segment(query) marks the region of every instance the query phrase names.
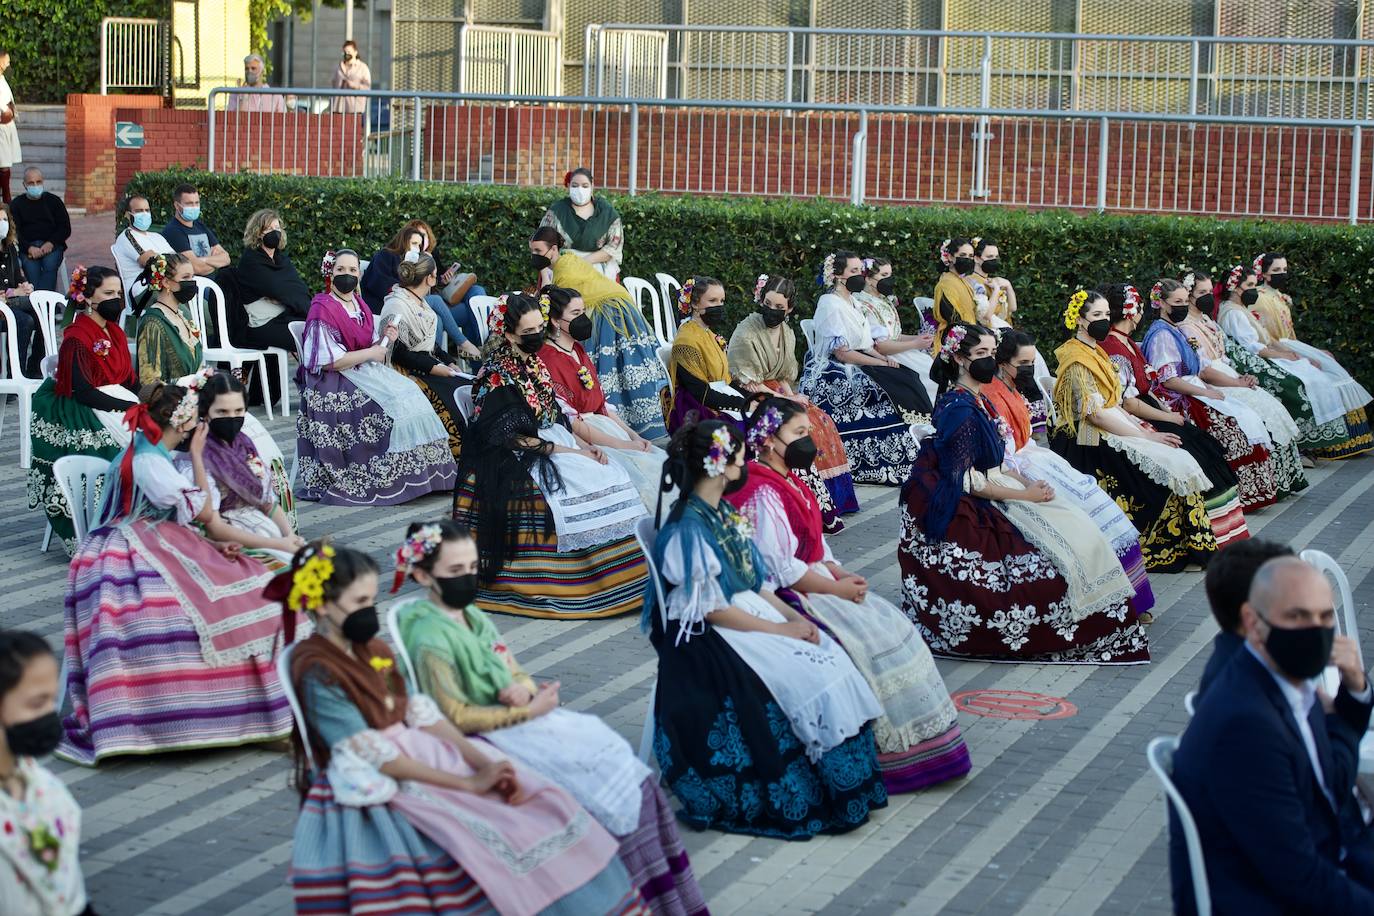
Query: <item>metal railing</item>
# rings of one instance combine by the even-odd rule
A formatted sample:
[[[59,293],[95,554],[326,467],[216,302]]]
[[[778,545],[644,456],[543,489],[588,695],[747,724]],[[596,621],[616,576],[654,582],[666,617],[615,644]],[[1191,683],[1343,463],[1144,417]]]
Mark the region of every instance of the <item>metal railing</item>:
[[[584,34],[583,95],[620,94],[630,85],[637,97],[844,104],[1136,112],[1328,119],[1374,117],[1374,42],[1350,40],[1163,35],[1158,36],[1038,33],[620,24],[590,24]]]
[[[459,45],[459,91],[511,95],[559,95],[563,92],[562,39],[558,33],[464,23],[460,30]]]
[[[106,17],[101,20],[100,43],[100,93],[105,96],[111,90],[138,91],[164,91],[168,86],[168,37],[171,24],[166,20],[117,17]]]
[[[831,198],[856,203],[994,205],[1139,213],[1171,213],[1371,222],[1374,218],[1374,168],[1362,138],[1374,121],[1118,112],[1023,111],[1003,108],[813,104],[440,93],[348,92],[326,90],[218,88],[210,92],[209,170],[349,177],[392,175],[415,180],[554,187],[573,165],[590,167],[600,187],[613,191]],[[391,130],[367,133],[362,115],[218,111],[220,97],[245,92],[293,93],[303,97],[366,96],[391,110]]]

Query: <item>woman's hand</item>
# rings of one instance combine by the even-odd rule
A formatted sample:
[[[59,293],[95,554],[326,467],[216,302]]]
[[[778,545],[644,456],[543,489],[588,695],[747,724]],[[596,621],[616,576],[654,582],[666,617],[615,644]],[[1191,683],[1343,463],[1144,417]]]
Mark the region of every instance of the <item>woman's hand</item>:
[[[1213,386],[1208,386],[1206,390],[1208,397],[1219,400],[1225,400],[1225,393],[1220,389]]]
[[[815,625],[809,621],[802,618],[798,618],[779,625],[778,634],[814,644],[820,644],[819,632]]]
[[[916,349],[927,351],[931,350],[934,342],[934,333],[924,333],[914,337]]]
[[[608,457],[598,446],[589,444],[582,450],[584,454],[596,461],[600,464],[604,465],[608,464]]]
[[[453,265],[440,276],[439,282],[445,286],[451,282],[456,275],[458,270],[457,265]]]
[[[543,715],[559,707],[560,703],[559,694],[560,682],[542,684],[534,697],[528,705],[532,715],[536,717]]]
[[[809,398],[805,395],[800,393],[794,393],[783,396],[793,401],[804,406],[809,406],[811,402]]]
[[[193,461],[202,462],[207,442],[209,429],[208,423],[200,421],[191,435],[190,450],[190,454]]]
[[[474,794],[482,795],[496,790],[508,802],[512,802],[512,795],[518,795],[518,785],[513,764],[507,760],[488,761],[475,770],[472,775],[463,779],[464,788]]]
[[[388,323],[384,328],[382,332],[382,338],[386,341],[393,342],[397,339],[399,332],[398,328],[393,324]]]
[[[1252,375],[1245,375],[1240,377],[1240,380],[1244,386],[1250,389],[1255,389],[1258,385],[1258,381],[1256,377]]]
[[[652,443],[637,434],[633,434],[632,443],[633,449],[647,453],[651,452],[654,447]]]
[[[242,549],[242,545],[236,542],[221,542],[216,544],[216,548],[221,555],[227,559],[235,561],[239,558]]]
[[[1180,437],[1171,433],[1152,431],[1147,434],[1146,438],[1171,448],[1177,448],[1181,446],[1181,441]]]
[[[1025,488],[1023,498],[1024,500],[1035,503],[1045,503],[1053,500],[1055,494],[1053,488],[1044,481],[1033,481]]]
[[[293,554],[298,550],[305,546],[306,542],[304,538],[297,534],[291,534],[278,539],[277,545],[277,549]]]
[[[529,705],[533,698],[533,693],[524,685],[513,683],[499,691],[497,698],[502,705],[515,708],[522,707]]]
[[[848,601],[858,603],[863,601],[866,593],[866,584],[861,579],[853,578],[836,580],[836,594],[841,598]]]
[[[463,345],[459,349],[463,356],[470,360],[479,361],[483,358],[480,349],[469,341],[464,341]]]
[[[371,361],[374,362],[385,362],[388,350],[385,346],[378,344],[361,351],[367,355],[363,362]]]

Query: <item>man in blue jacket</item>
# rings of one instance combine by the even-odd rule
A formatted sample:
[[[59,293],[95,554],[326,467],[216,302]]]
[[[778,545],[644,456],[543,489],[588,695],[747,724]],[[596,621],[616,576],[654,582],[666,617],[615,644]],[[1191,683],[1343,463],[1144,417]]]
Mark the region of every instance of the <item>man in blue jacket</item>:
[[[1202,695],[1244,644],[1246,638],[1241,619],[1241,607],[1248,598],[1250,588],[1258,569],[1275,556],[1293,556],[1291,547],[1259,538],[1249,538],[1231,544],[1212,557],[1208,564],[1204,582],[1210,609],[1221,631],[1214,637],[1212,654],[1207,661],[1198,686],[1198,696]]]
[[[1311,913],[1374,915],[1374,883],[1364,839],[1341,826],[1360,821],[1351,810],[1360,736],[1369,728],[1371,692],[1354,640],[1334,634],[1335,611],[1330,587],[1322,573],[1296,557],[1278,557],[1260,567],[1240,612],[1246,640],[1205,693],[1174,757],[1174,780],[1195,818],[1203,845],[1214,912],[1251,915]],[[1194,913],[1186,850],[1177,822],[1170,817],[1171,871],[1176,912]],[[1342,685],[1329,713],[1311,682],[1330,663],[1339,669]]]

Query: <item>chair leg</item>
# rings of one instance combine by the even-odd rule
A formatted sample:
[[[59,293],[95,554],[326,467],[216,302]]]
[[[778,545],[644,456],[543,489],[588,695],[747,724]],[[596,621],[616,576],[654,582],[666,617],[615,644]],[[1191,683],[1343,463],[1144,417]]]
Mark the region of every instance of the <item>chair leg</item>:
[[[45,523],[45,531],[40,551],[45,553],[49,550],[53,534],[53,530],[50,521]]]
[[[288,369],[289,357],[284,355],[276,355],[278,367],[280,391],[279,409],[284,418],[289,418],[291,414]]]
[[[20,469],[28,470],[31,466],[31,454],[32,450],[31,435],[31,392],[27,390],[20,392],[17,396],[19,402],[20,424]]]
[[[640,741],[638,755],[642,762],[648,763],[651,754],[654,728],[654,711],[656,696],[657,680],[648,695],[644,725]]]
[[[260,385],[264,395],[264,405],[269,421],[274,418],[273,407],[270,390],[267,377],[267,366],[265,356],[259,355],[256,360],[250,361],[257,365],[259,372]]]

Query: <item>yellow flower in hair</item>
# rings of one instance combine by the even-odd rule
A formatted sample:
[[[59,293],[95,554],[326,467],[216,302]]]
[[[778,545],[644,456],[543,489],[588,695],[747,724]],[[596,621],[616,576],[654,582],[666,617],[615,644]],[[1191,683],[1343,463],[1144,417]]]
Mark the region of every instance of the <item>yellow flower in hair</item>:
[[[288,603],[291,608],[315,611],[323,604],[324,584],[331,578],[334,571],[332,559],[335,555],[335,549],[326,544],[321,550],[311,555],[294,574],[292,578],[292,588],[288,597]]]
[[[370,666],[376,671],[380,673],[384,673],[392,668],[394,664],[393,659],[380,656],[373,656],[369,662]]]
[[[1088,293],[1081,289],[1073,294],[1064,313],[1064,326],[1071,331],[1076,331],[1081,314],[1082,307],[1087,302]]]

